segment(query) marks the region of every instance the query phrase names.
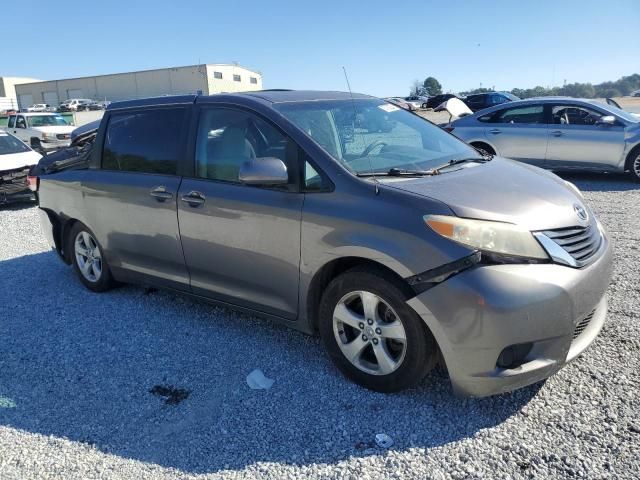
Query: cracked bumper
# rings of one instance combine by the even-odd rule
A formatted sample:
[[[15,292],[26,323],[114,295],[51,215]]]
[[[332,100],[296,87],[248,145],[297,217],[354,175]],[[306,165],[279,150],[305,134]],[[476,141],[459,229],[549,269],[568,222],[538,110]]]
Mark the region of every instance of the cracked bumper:
[[[599,332],[606,318],[607,304],[605,294],[612,272],[612,257],[611,246],[605,237],[606,243],[598,259],[588,266],[579,269],[553,264],[509,265],[480,266],[460,273],[411,299],[407,302],[423,319],[437,340],[446,364],[454,390],[459,395],[481,397],[510,391],[547,378],[575,358],[591,344]],[[530,342],[534,345],[521,365],[511,369],[497,368],[497,358],[506,346]],[[587,326],[574,338],[578,323],[590,316]]]

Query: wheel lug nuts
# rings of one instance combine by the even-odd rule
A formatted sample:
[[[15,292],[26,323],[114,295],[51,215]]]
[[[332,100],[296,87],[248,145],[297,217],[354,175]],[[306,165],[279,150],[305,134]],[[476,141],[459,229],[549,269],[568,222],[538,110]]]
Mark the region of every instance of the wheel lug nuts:
[[[365,335],[363,335],[362,338],[363,341],[367,341],[368,339],[369,338]]]
[[[372,341],[374,345],[377,345],[378,344],[378,340],[377,338],[373,338]]]
[[[360,322],[359,324],[359,328],[362,329],[364,329],[365,326],[364,323]]]
[[[376,334],[379,334],[377,335],[381,334],[381,330],[380,328],[376,328],[375,330]]]
[[[371,325],[374,323],[372,319],[368,319],[367,322],[370,326]]]

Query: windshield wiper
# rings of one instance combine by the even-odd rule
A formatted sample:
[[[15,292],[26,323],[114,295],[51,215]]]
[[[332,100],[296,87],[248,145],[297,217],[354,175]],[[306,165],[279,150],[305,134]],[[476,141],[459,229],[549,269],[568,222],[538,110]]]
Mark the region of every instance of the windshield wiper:
[[[493,155],[488,154],[483,156],[480,158],[476,157],[456,159],[451,160],[448,162],[432,169],[433,174],[439,174],[444,169],[456,165],[469,162],[478,162],[483,163],[489,161],[493,158]]]
[[[408,176],[419,176],[434,175],[434,172],[431,170],[413,170],[396,168],[394,167],[387,171],[377,172],[361,172],[357,173],[357,176],[362,177],[389,176],[395,177]]]

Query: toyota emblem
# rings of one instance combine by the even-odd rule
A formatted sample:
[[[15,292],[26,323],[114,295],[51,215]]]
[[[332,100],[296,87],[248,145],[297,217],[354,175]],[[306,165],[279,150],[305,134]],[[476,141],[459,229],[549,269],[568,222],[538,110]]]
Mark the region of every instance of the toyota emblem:
[[[574,210],[576,214],[580,220],[585,221],[588,219],[588,215],[585,209],[585,208],[578,204],[574,204]]]

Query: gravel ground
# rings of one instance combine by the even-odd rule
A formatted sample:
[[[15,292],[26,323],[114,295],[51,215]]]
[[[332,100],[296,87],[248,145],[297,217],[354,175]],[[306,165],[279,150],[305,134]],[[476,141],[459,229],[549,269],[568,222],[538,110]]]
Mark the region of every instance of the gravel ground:
[[[518,478],[637,478],[640,467],[640,327],[640,247],[640,188],[618,175],[575,175],[567,178],[579,185],[616,243],[616,270],[610,289],[610,314],[601,335],[584,355],[546,382],[513,393],[484,399],[456,399],[444,374],[434,373],[417,389],[394,395],[375,394],[353,385],[339,375],[322,350],[319,340],[253,317],[203,304],[182,296],[127,286],[99,296],[86,290],[46,246],[33,207],[2,208],[0,216],[0,479],[180,478]],[[256,367],[276,381],[270,390],[249,390],[245,376]],[[386,450],[375,445],[376,433],[390,434],[395,444]]]

